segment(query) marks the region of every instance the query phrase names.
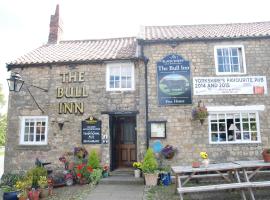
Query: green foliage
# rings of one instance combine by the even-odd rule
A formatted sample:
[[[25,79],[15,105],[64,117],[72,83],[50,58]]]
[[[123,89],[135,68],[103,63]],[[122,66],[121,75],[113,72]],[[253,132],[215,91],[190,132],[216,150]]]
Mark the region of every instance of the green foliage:
[[[47,170],[43,167],[35,167],[31,169],[27,172],[27,177],[31,177],[32,179],[32,187],[36,188],[37,186],[38,188],[38,183],[39,179],[43,176],[46,176],[47,178]]]
[[[86,165],[93,167],[91,168],[96,169],[100,168],[100,162],[99,157],[96,151],[97,150],[92,150],[89,155],[88,162],[88,164]]]
[[[102,176],[102,169],[94,169],[90,176],[90,179],[93,184],[97,184],[100,180]]]
[[[153,151],[151,148],[148,148],[147,152],[146,153],[143,161],[142,166],[141,168],[144,173],[154,173],[158,168],[158,164]]]
[[[7,127],[7,118],[6,114],[2,116],[0,116],[0,146],[4,146],[5,144],[6,135]]]
[[[5,102],[4,96],[2,88],[2,86],[0,83],[0,108],[2,108],[4,106]]]
[[[3,174],[1,178],[1,182],[0,186],[3,191],[7,192],[12,191],[16,191],[15,185],[17,181],[19,181],[23,179],[25,174],[22,172],[18,173],[9,173]]]

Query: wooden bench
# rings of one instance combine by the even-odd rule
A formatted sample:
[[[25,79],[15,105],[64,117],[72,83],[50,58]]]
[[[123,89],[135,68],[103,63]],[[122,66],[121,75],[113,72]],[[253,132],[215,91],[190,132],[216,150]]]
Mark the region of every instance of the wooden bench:
[[[201,192],[217,190],[221,190],[236,189],[240,189],[253,187],[253,183],[249,182],[243,182],[239,183],[234,183],[222,184],[212,185],[200,186],[182,187],[177,189],[180,194],[186,193],[197,192]],[[256,183],[254,186],[255,187]],[[270,185],[270,182],[269,183]]]

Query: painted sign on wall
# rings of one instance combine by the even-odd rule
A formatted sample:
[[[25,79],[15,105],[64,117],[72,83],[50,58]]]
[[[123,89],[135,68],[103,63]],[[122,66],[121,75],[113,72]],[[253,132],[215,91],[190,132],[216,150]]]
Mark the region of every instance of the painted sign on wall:
[[[167,56],[157,63],[157,89],[159,105],[168,105],[187,104],[192,104],[191,95],[191,91],[190,70],[189,61],[184,60],[180,55],[172,54]]]
[[[96,119],[92,117],[91,117],[83,121],[82,122],[82,144],[101,144],[101,121]]]
[[[262,95],[267,94],[267,86],[266,77],[264,76],[248,76],[244,77],[242,76],[240,77],[197,77],[193,78],[193,87],[194,95],[212,95],[233,94],[257,94]]]

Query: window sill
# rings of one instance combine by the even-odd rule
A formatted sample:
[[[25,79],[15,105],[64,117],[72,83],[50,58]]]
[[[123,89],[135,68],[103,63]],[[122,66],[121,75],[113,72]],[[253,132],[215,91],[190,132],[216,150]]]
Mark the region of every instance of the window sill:
[[[20,144],[22,145],[17,145],[16,150],[33,150],[46,151],[50,151],[51,149],[52,148],[48,145],[24,145]]]

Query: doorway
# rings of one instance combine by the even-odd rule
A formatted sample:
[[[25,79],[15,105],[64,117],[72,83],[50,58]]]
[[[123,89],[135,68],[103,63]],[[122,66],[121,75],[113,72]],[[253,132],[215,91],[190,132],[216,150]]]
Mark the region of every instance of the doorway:
[[[111,159],[112,167],[111,165],[112,170],[119,168],[127,168],[132,167],[133,162],[137,161],[136,160],[137,155],[136,140],[137,136],[136,131],[136,116],[115,115],[111,115],[110,119],[111,125]]]

